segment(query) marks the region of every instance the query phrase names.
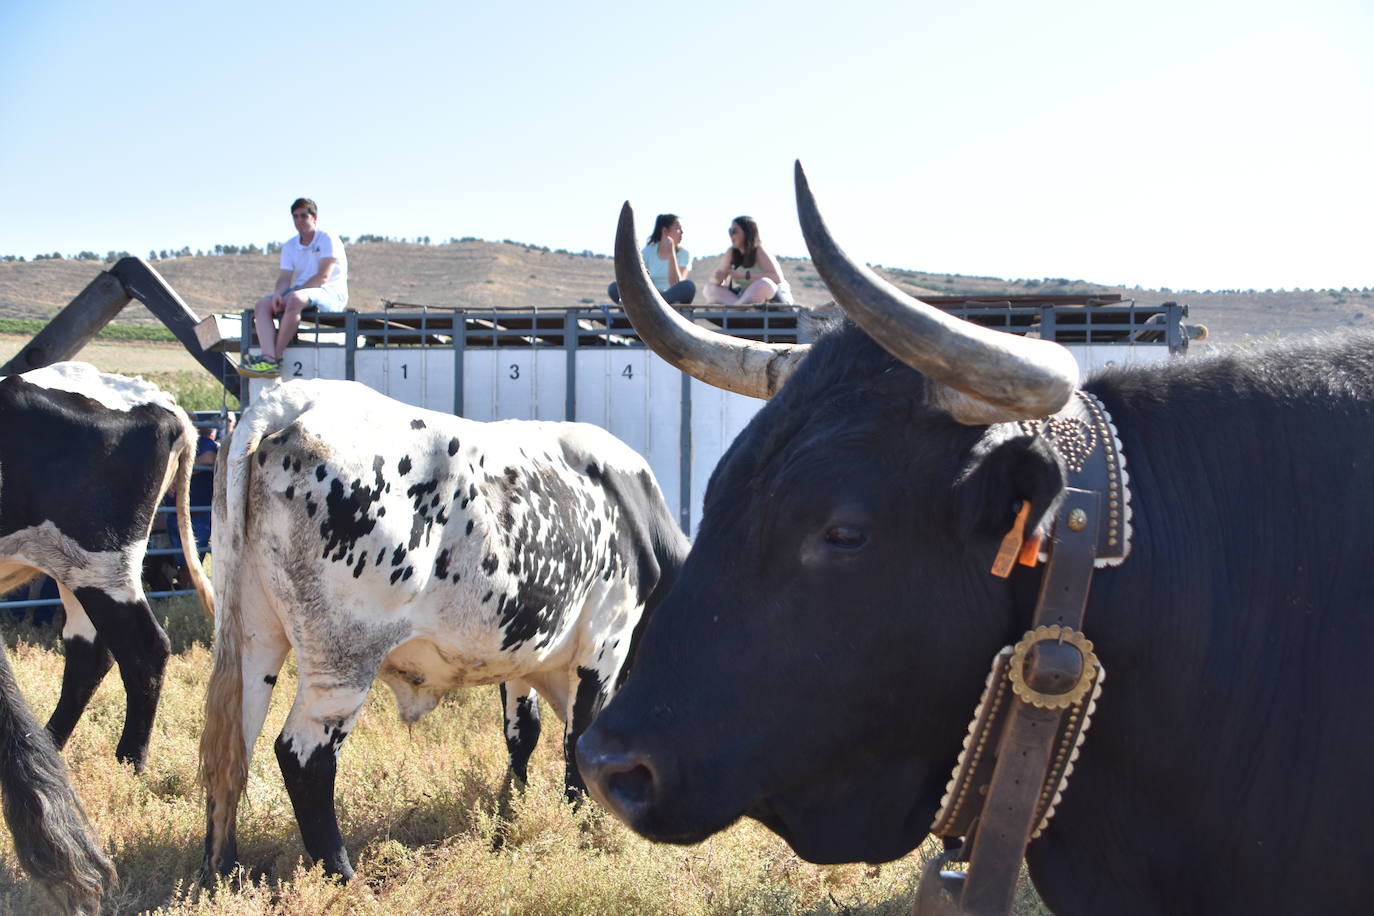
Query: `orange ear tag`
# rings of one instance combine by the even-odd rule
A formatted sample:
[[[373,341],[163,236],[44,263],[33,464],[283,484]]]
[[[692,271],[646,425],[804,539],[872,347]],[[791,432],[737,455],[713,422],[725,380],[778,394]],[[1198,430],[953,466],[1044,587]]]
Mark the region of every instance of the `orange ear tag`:
[[[1028,501],[1023,500],[1011,528],[1004,537],[990,571],[994,575],[1004,578],[1008,577],[1023,548],[1024,532],[1025,523],[1028,517],[1030,506]],[[1032,539],[1038,544],[1039,539]]]

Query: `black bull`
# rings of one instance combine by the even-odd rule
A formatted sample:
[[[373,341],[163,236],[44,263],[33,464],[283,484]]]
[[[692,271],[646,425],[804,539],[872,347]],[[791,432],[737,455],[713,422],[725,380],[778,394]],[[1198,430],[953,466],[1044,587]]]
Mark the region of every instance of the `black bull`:
[[[1026,852],[1032,880],[1057,914],[1357,912],[1374,900],[1374,733],[1368,722],[1374,698],[1368,655],[1374,634],[1374,337],[1360,336],[1102,374],[1083,386],[1103,401],[1120,431],[1134,498],[1134,549],[1125,564],[1096,573],[1084,625],[1109,676],[1083,750],[1054,820]],[[1004,581],[987,571],[1020,501],[1030,501],[1033,524],[1060,498],[1065,468],[1041,438],[1021,434],[1014,424],[964,425],[930,404],[932,384],[847,322],[817,344],[724,455],[709,484],[701,528],[676,586],[646,628],[635,671],[579,744],[580,765],[594,795],[641,834],[663,842],[696,843],[744,816],[756,817],[813,862],[882,861],[905,855],[926,837],[995,652],[1020,638],[1029,622],[1040,570],[1020,568]]]

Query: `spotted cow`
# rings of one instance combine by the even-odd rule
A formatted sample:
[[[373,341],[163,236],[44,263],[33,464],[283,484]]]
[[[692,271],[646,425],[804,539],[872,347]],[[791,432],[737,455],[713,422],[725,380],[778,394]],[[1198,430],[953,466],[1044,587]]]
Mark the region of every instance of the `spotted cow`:
[[[333,874],[352,875],[333,807],[336,757],[376,677],[393,689],[402,719],[413,723],[455,687],[500,683],[503,689],[512,770],[521,778],[538,730],[536,694],[545,696],[565,722],[566,779],[570,792],[583,786],[572,751],[578,737],[616,688],[632,652],[638,625],[675,578],[687,546],[644,459],[607,432],[587,424],[514,421],[483,423],[403,405],[354,382],[292,381],[267,390],[246,412],[220,457],[212,534],[219,615],[200,770],[207,793],[206,871],[225,871],[234,865],[236,809],[280,665],[294,649],[299,673],[299,691],[274,747],[307,852]]]
[[[65,663],[60,699],[46,727],[59,748],[65,744],[106,672],[117,662],[126,692],[126,718],[116,757],[143,769],[170,645],[149,606],[140,580],[146,545],[159,501],[173,484],[180,495],[178,516],[185,561],[207,610],[212,613],[212,601],[190,530],[188,490],[197,436],[188,416],[170,395],[143,379],[101,373],[88,364],[67,362],[0,379],[0,593],[7,592],[44,573],[55,580],[65,612],[64,639]]]

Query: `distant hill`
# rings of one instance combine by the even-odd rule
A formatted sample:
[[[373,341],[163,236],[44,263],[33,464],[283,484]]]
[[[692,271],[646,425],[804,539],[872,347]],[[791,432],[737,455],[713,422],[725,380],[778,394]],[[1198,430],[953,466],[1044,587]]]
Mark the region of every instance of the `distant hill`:
[[[613,278],[613,260],[601,255],[555,251],[531,244],[470,240],[434,245],[381,241],[349,245],[351,305],[360,310],[381,310],[384,301],[417,305],[528,309],[607,303],[606,287]],[[1219,292],[1122,288],[1064,279],[1015,281],[879,267],[878,272],[912,295],[989,295],[1039,293],[1117,293],[1147,306],[1173,300],[1190,307],[1190,322],[1209,326],[1211,343],[1224,345],[1267,336],[1290,336],[1374,326],[1374,289]],[[163,259],[151,263],[198,315],[240,311],[269,290],[277,271],[276,255],[227,255]],[[97,261],[67,259],[0,263],[0,317],[51,318],[106,267]],[[808,259],[783,259],[781,264],[800,305],[817,306],[831,299]],[[696,259],[690,277],[701,286],[709,279],[719,252]],[[157,320],[135,303],[118,319],[122,322],[149,323]]]

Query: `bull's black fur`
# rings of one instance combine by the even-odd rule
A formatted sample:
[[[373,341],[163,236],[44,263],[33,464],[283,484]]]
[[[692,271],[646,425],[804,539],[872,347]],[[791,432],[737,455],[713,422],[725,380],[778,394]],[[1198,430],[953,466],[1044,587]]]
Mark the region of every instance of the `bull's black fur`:
[[[1082,755],[1054,821],[1027,853],[1033,879],[1047,904],[1059,914],[1357,912],[1373,897],[1374,733],[1365,725],[1374,695],[1366,656],[1374,636],[1374,337],[1359,334],[1103,374],[1084,386],[1102,399],[1120,431],[1133,493],[1133,551],[1125,565],[1096,573],[1085,622],[1109,676]],[[925,405],[923,376],[898,363],[854,327],[845,325],[820,341],[790,381],[739,436],[712,476],[700,531],[674,590],[648,623],[635,671],[582,741],[583,773],[635,828],[655,839],[693,843],[747,813],[779,832],[803,855],[817,861],[883,860],[903,855],[925,837],[994,653],[1026,630],[1040,570],[1020,569],[1004,582],[987,571],[1019,499],[1032,501],[1037,519],[1052,506],[1064,479],[1057,457],[1011,427],[964,427]]]
[[[67,770],[48,732],[39,725],[27,706],[17,684],[4,647],[0,643],[0,782],[5,820],[14,838],[16,855],[27,874],[45,890],[63,913],[97,912],[105,888],[115,882],[115,869],[100,848],[78,799],[70,786]]]

